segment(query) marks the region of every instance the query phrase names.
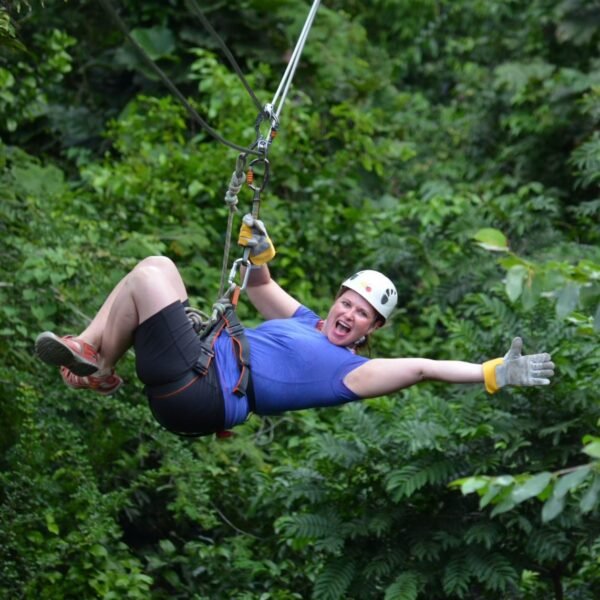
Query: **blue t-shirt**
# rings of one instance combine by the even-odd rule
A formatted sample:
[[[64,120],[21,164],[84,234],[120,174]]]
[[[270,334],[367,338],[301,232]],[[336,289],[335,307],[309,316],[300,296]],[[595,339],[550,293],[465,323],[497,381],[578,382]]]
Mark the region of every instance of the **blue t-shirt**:
[[[268,320],[255,328],[244,329],[250,348],[250,361],[257,415],[277,414],[285,411],[338,405],[360,398],[343,383],[344,376],[369,360],[345,348],[334,345],[316,327],[320,317],[306,307],[300,306],[292,318]],[[225,401],[225,427],[229,428],[246,420],[249,410],[247,397],[240,398],[232,392],[239,378],[239,367],[229,335],[224,331],[217,340],[215,346],[215,358]]]

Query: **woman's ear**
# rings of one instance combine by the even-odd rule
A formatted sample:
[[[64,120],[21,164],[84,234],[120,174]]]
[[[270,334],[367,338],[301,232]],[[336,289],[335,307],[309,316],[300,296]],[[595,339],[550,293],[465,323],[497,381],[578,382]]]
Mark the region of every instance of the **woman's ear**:
[[[376,318],[375,321],[369,330],[367,334],[368,335],[372,333],[381,327],[384,323],[380,318]]]

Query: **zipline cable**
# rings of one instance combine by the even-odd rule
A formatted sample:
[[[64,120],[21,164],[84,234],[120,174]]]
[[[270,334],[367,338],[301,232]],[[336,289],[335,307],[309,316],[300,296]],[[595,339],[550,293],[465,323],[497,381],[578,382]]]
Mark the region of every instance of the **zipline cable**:
[[[201,22],[205,28],[216,41],[228,60],[253,101],[256,107],[260,111],[262,111],[263,106],[254,93],[244,76],[242,71],[233,55],[222,39],[206,18],[195,0],[187,0],[187,3],[192,12]]]
[[[256,145],[259,151],[266,157],[268,149],[278,131],[281,113],[284,105],[307,38],[320,4],[320,0],[314,0],[288,64],[271,103],[267,104],[257,118],[256,127],[257,133],[263,120],[270,120],[269,130],[266,136],[257,135],[257,140]]]
[[[210,135],[217,141],[231,148],[246,154],[252,154],[261,156],[259,152],[250,148],[246,148],[228,140],[222,136],[207,123],[196,111],[169,78],[147,54],[146,52],[130,34],[127,28],[108,0],[99,0],[100,3],[109,14],[115,23],[126,38],[130,42],[147,64],[158,76],[171,92],[183,105],[195,121]]]
[[[320,0],[314,0],[300,35],[280,84],[271,103],[274,108],[281,93],[281,100],[278,106],[274,111],[274,117],[278,123],[279,117],[282,110],[293,78],[298,65],[309,32],[320,4]]]
[[[250,147],[243,147],[224,138],[205,121],[183,95],[170,79],[148,55],[144,49],[133,37],[111,4],[109,0],[98,0],[113,20],[121,32],[143,59],[146,64],[153,70],[176,98],[181,102],[193,119],[210,135],[217,141],[246,155],[251,154],[264,157],[277,131],[279,124],[279,118],[284,105],[309,32],[320,4],[320,0],[314,0],[298,40],[286,69],[271,103],[263,107],[248,83],[235,59],[223,41],[203,14],[195,0],[187,0],[187,4],[206,29],[215,39],[229,61],[256,106],[260,111],[256,121],[257,139]],[[259,132],[260,125],[264,119],[270,119],[270,127],[268,135],[264,139]]]

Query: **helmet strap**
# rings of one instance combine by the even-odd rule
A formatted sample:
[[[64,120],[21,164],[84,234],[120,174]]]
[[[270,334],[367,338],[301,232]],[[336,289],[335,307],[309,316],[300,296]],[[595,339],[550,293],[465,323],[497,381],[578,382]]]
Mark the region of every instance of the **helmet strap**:
[[[353,347],[359,347],[365,344],[367,340],[367,336],[363,336],[354,342]]]

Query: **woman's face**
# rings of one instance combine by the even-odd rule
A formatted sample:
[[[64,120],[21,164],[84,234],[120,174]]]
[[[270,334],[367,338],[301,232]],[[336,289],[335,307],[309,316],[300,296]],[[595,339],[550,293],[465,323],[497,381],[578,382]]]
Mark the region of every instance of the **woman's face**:
[[[344,347],[351,346],[364,336],[369,334],[379,327],[378,315],[374,308],[361,296],[352,290],[345,290],[336,300],[330,309],[321,332],[326,335],[329,341],[335,345]]]

